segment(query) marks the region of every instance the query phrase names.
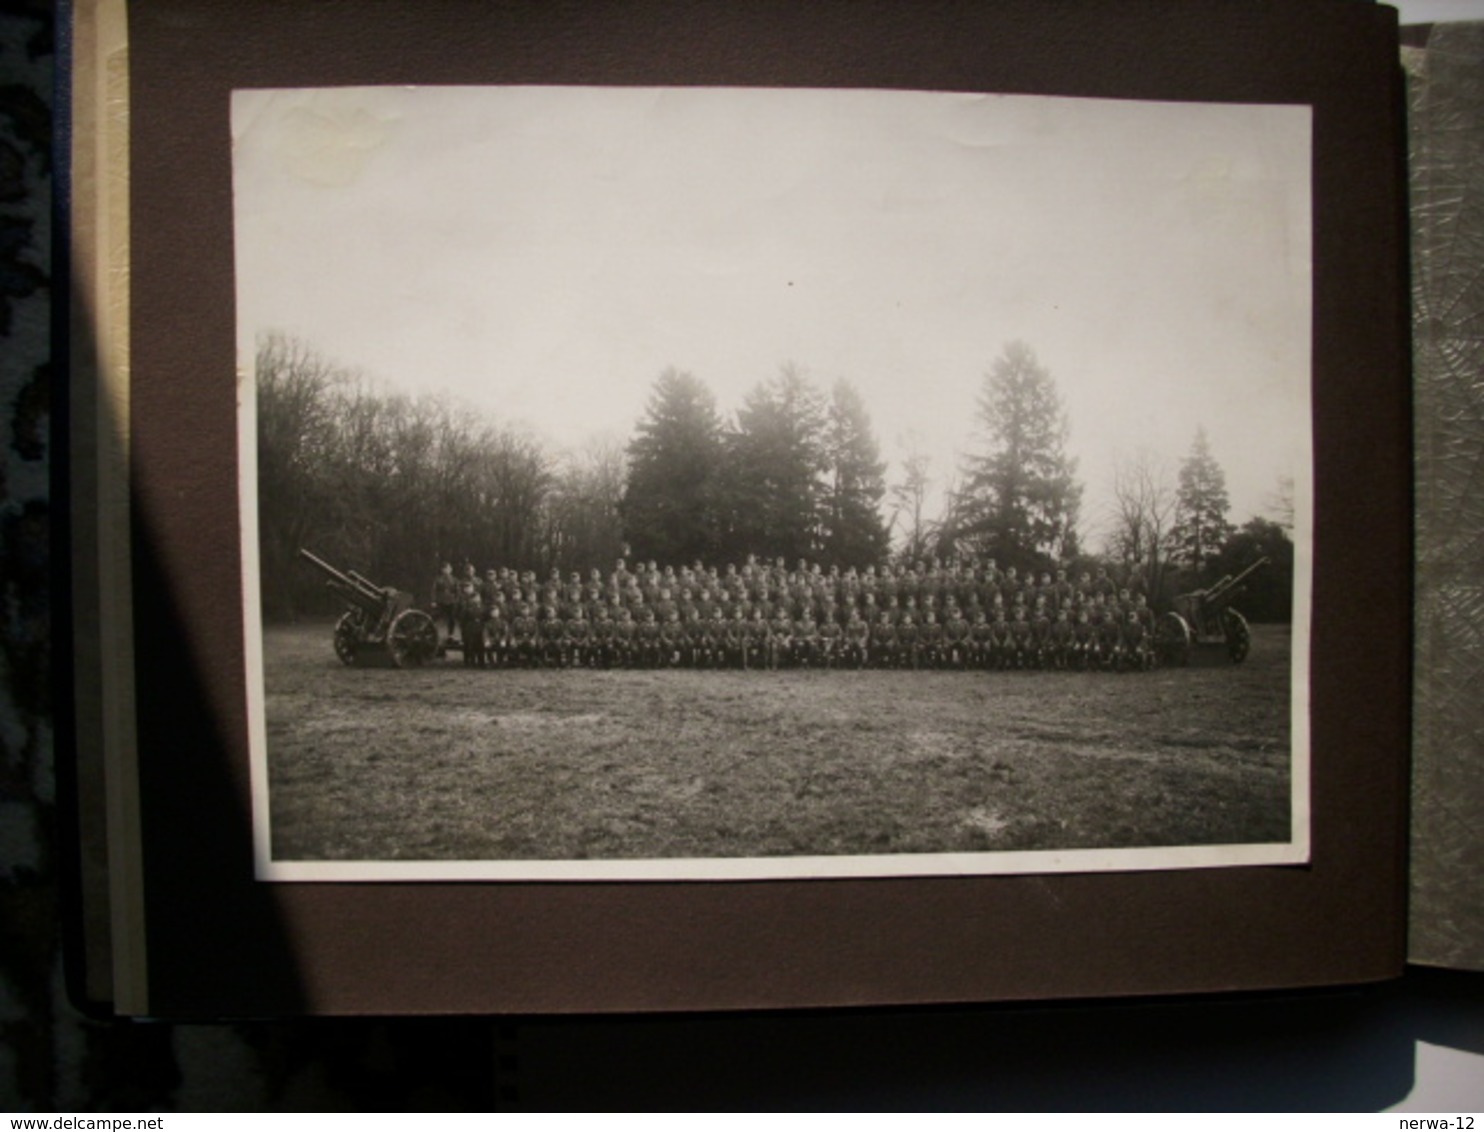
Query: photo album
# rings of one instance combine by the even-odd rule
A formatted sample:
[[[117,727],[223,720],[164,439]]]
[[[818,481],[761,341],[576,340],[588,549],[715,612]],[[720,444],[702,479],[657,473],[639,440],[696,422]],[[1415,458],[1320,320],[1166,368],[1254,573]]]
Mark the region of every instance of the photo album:
[[[177,1017],[368,1013],[675,1011],[1084,998],[1354,984],[1396,977],[1406,960],[1412,466],[1403,94],[1394,11],[1367,4],[1005,2],[788,6],[378,4],[357,12],[306,3],[76,0],[70,45],[68,406],[74,779],[81,843],[78,999],[121,1014]]]

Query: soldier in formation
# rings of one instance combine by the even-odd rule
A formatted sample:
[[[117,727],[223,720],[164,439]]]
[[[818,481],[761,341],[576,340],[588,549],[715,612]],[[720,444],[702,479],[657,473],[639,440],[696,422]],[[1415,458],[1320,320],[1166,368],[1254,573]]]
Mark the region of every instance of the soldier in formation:
[[[1154,666],[1154,615],[1136,578],[1120,588],[1102,567],[1073,581],[1066,569],[1021,576],[1013,566],[1000,571],[994,561],[828,568],[802,560],[793,567],[751,559],[719,569],[699,562],[680,568],[620,560],[609,574],[552,571],[543,581],[534,572],[492,567],[481,578],[470,564],[458,575],[446,564],[433,584],[434,614],[446,635],[458,631],[467,665],[482,667],[768,669],[792,668],[1001,670],[1006,669],[1142,670]]]

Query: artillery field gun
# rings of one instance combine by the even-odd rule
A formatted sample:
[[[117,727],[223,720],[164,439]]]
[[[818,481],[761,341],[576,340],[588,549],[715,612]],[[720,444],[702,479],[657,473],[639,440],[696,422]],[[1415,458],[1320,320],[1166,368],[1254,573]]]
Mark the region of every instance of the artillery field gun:
[[[1173,598],[1174,609],[1162,615],[1156,623],[1154,638],[1156,653],[1162,663],[1169,665],[1189,665],[1193,647],[1224,650],[1233,663],[1243,662],[1250,648],[1250,632],[1246,618],[1229,604],[1243,592],[1245,580],[1269,561],[1265,555],[1234,576],[1227,575],[1210,587]]]
[[[301,549],[299,555],[326,577],[328,587],[342,599],[348,608],[336,623],[333,634],[333,649],[343,663],[351,665],[374,659],[389,659],[396,667],[417,667],[438,656],[440,645],[437,628],[430,614],[412,607],[413,597],[406,592],[376,585],[354,571],[341,572],[308,550]]]

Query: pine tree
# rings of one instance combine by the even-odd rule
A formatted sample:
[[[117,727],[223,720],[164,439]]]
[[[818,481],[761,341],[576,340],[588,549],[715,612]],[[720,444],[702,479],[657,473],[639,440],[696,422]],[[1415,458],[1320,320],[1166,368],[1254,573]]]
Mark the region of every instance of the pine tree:
[[[1233,530],[1226,517],[1230,506],[1226,490],[1224,473],[1212,455],[1204,427],[1198,429],[1190,454],[1181,465],[1177,497],[1176,520],[1172,537],[1176,560],[1200,576],[1208,563],[1217,557]]]
[[[715,489],[723,454],[722,429],[711,390],[695,376],[670,368],[656,382],[642,419],[628,447],[629,471],[621,508],[624,534],[632,554],[671,563],[707,557],[715,550],[717,534]]]
[[[737,427],[729,438],[723,493],[728,526],[722,542],[727,557],[739,560],[750,553],[794,559],[816,557],[820,546],[819,516],[826,460],[824,441],[825,401],[817,389],[795,367],[785,366],[779,376],[756,386],[737,413]]]
[[[1053,378],[1024,343],[1010,343],[988,372],[976,409],[984,448],[965,462],[962,488],[953,501],[958,545],[1022,569],[1041,568],[1074,552],[1082,489],[1075,479],[1076,461],[1065,454],[1068,423]]]
[[[824,446],[827,465],[827,481],[822,504],[822,558],[826,564],[862,566],[884,562],[891,541],[879,507],[886,492],[885,469],[865,405],[854,386],[842,379],[833,386],[824,432]]]

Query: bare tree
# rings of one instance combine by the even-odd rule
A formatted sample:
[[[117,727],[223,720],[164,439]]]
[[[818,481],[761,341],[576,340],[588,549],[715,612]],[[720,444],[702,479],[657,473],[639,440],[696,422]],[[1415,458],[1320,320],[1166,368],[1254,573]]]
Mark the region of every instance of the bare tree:
[[[902,462],[903,479],[889,488],[892,507],[890,522],[894,536],[900,532],[897,551],[902,558],[915,561],[924,555],[936,524],[928,518],[927,510],[929,493],[933,483],[931,473],[932,455],[923,448],[921,436],[910,431],[898,441],[908,451]]]
[[[539,535],[539,518],[555,480],[554,464],[538,438],[516,429],[498,429],[491,426],[484,430],[479,463],[479,502],[486,541],[483,551],[485,565],[505,565],[527,570],[550,563],[548,549]]]
[[[975,507],[973,497],[964,487],[964,478],[961,471],[955,470],[944,484],[940,516],[930,523],[928,536],[925,542],[925,554],[947,558],[962,554],[974,555],[979,551],[973,537],[966,537],[966,528],[971,525]]]
[[[1113,488],[1114,494],[1106,546],[1108,555],[1124,563],[1131,577],[1138,576],[1151,603],[1158,604],[1163,600],[1166,569],[1171,548],[1171,533],[1175,523],[1179,498],[1173,477],[1164,462],[1147,448],[1140,448],[1130,455],[1120,456],[1115,463]]]
[[[533,568],[553,561],[555,550],[544,541],[543,519],[555,481],[553,462],[539,440],[436,397],[416,398],[380,392],[358,375],[327,362],[309,346],[282,335],[266,335],[259,344],[257,363],[259,542],[264,612],[270,617],[329,611],[322,583],[296,564],[297,548],[306,545],[383,583],[412,590],[422,598],[441,561]],[[622,478],[621,454],[607,455],[600,475],[584,463],[582,497],[612,525]]]
[[[356,380],[353,374],[331,363],[304,343],[282,334],[269,332],[258,339],[255,359],[259,550],[263,606],[270,616],[294,617],[302,608],[302,591],[296,586],[294,565],[298,549],[324,533],[337,516],[337,487],[331,468],[338,443],[337,406],[345,388]]]
[[[594,437],[566,458],[556,478],[546,509],[546,551],[552,564],[568,570],[582,570],[611,562],[625,551],[622,508],[627,470],[624,444],[610,437]]]
[[[1291,473],[1279,474],[1274,491],[1268,497],[1266,502],[1272,513],[1272,518],[1285,534],[1292,538],[1294,527],[1295,505],[1295,480]]]

